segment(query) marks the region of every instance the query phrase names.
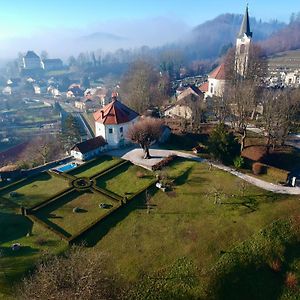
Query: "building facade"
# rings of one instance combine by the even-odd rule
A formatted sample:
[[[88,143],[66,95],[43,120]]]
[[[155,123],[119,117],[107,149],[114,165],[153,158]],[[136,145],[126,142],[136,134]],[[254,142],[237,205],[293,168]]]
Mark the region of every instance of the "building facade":
[[[23,69],[26,70],[31,70],[42,69],[42,66],[40,57],[33,51],[28,51],[24,57],[23,58]]]
[[[129,127],[139,120],[139,114],[132,110],[116,99],[116,97],[113,97],[112,102],[105,106],[101,109],[94,113],[96,136],[102,136],[106,141],[110,149],[122,147],[131,142],[126,139],[126,135]]]

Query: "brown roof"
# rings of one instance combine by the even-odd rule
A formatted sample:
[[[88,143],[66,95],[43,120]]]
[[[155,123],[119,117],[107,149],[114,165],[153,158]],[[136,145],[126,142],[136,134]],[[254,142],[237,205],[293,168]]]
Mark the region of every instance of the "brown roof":
[[[201,96],[203,94],[197,87],[193,86],[190,86],[188,87],[182,92],[178,95],[177,99],[178,101],[192,94],[194,94],[196,96]]]
[[[106,125],[119,124],[126,123],[131,121],[140,115],[134,111],[123,104],[119,101],[115,99],[112,102],[105,106],[104,107],[93,114],[95,121]]]
[[[4,167],[0,168],[0,172],[10,172],[15,171],[20,169],[19,166],[12,164],[8,164],[10,165],[2,166]]]
[[[71,150],[79,151],[80,152],[84,154],[94,150],[98,148],[106,145],[107,143],[103,137],[102,136],[98,136],[98,137],[93,138],[80,143],[78,143],[71,148]]]
[[[209,83],[208,82],[204,82],[199,88],[199,90],[200,90],[204,93],[208,91],[209,85]]]
[[[226,79],[225,72],[225,64],[223,63],[216,68],[209,74],[209,78],[217,79],[220,80],[224,80]]]

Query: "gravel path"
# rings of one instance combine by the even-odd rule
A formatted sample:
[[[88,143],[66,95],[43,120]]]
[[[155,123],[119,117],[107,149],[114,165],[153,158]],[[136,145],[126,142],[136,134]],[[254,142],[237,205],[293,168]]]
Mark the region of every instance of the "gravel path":
[[[130,161],[135,164],[150,170],[153,165],[157,163],[164,158],[170,155],[174,154],[181,157],[194,160],[199,162],[203,162],[210,163],[207,161],[202,159],[195,155],[178,151],[172,150],[150,149],[150,154],[152,158],[147,160],[143,159],[143,152],[141,148],[136,148],[128,151],[128,149],[110,151],[109,154],[114,156],[118,156]],[[216,163],[212,163],[213,166],[219,169],[221,169],[234,175],[258,187],[275,193],[295,195],[300,195],[300,187],[286,187],[267,182],[251,176],[242,173],[224,165]]]

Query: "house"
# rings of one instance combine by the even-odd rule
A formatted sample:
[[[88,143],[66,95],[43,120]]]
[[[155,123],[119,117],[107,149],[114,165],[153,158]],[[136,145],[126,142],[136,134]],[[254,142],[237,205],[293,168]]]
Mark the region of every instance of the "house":
[[[41,62],[42,66],[43,69],[47,71],[59,70],[63,69],[63,63],[61,59],[55,58],[57,59],[45,59]]]
[[[116,95],[113,95],[112,102],[108,104],[101,109],[97,111],[93,114],[95,122],[96,136],[103,136],[107,142],[109,148],[118,148],[130,143],[126,138],[126,134],[130,126],[136,122],[139,118],[139,114],[128,107],[119,101],[117,99]]]
[[[28,51],[24,57],[23,58],[23,66],[22,66],[24,70],[30,70],[41,69],[42,67],[41,60],[39,56],[33,51]]]
[[[285,84],[288,86],[299,86],[300,84],[300,74],[299,69],[298,71],[292,72],[287,73],[285,77]]]
[[[88,160],[100,154],[104,151],[105,151],[107,147],[107,143],[103,137],[101,136],[97,136],[97,137],[90,139],[80,143],[78,143],[71,148],[71,156],[72,156],[76,159],[83,161]]]
[[[221,65],[220,65],[211,72],[208,76],[208,85],[206,95],[206,97],[214,97],[212,96],[222,97],[224,92],[226,82],[225,65],[223,62]],[[202,86],[203,90],[206,86]]]
[[[196,103],[199,103],[198,107],[200,107],[200,101],[203,101],[204,97],[204,94],[197,87],[193,86],[188,86],[184,91],[179,94],[175,103],[168,107],[164,110],[164,116],[169,117],[179,117],[187,119],[191,119],[193,115],[193,113],[194,107]]]
[[[2,94],[7,95],[11,95],[13,91],[12,87],[11,86],[7,86],[3,88],[5,89],[2,90]]]
[[[67,93],[67,98],[73,98],[82,97],[84,96],[84,92],[80,87],[79,85],[71,85],[68,90]]]
[[[75,101],[75,107],[81,110],[85,111],[89,109],[93,108],[95,103],[90,99],[85,99],[81,100]]]

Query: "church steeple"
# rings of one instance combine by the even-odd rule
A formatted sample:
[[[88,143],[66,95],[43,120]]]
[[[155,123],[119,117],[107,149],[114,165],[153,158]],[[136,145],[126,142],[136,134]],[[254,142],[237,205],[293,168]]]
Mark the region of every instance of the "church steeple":
[[[252,37],[252,33],[250,29],[250,25],[248,9],[248,5],[247,3],[246,9],[245,16],[244,14],[243,20],[238,37],[239,38],[241,38],[245,35],[250,38]]]

